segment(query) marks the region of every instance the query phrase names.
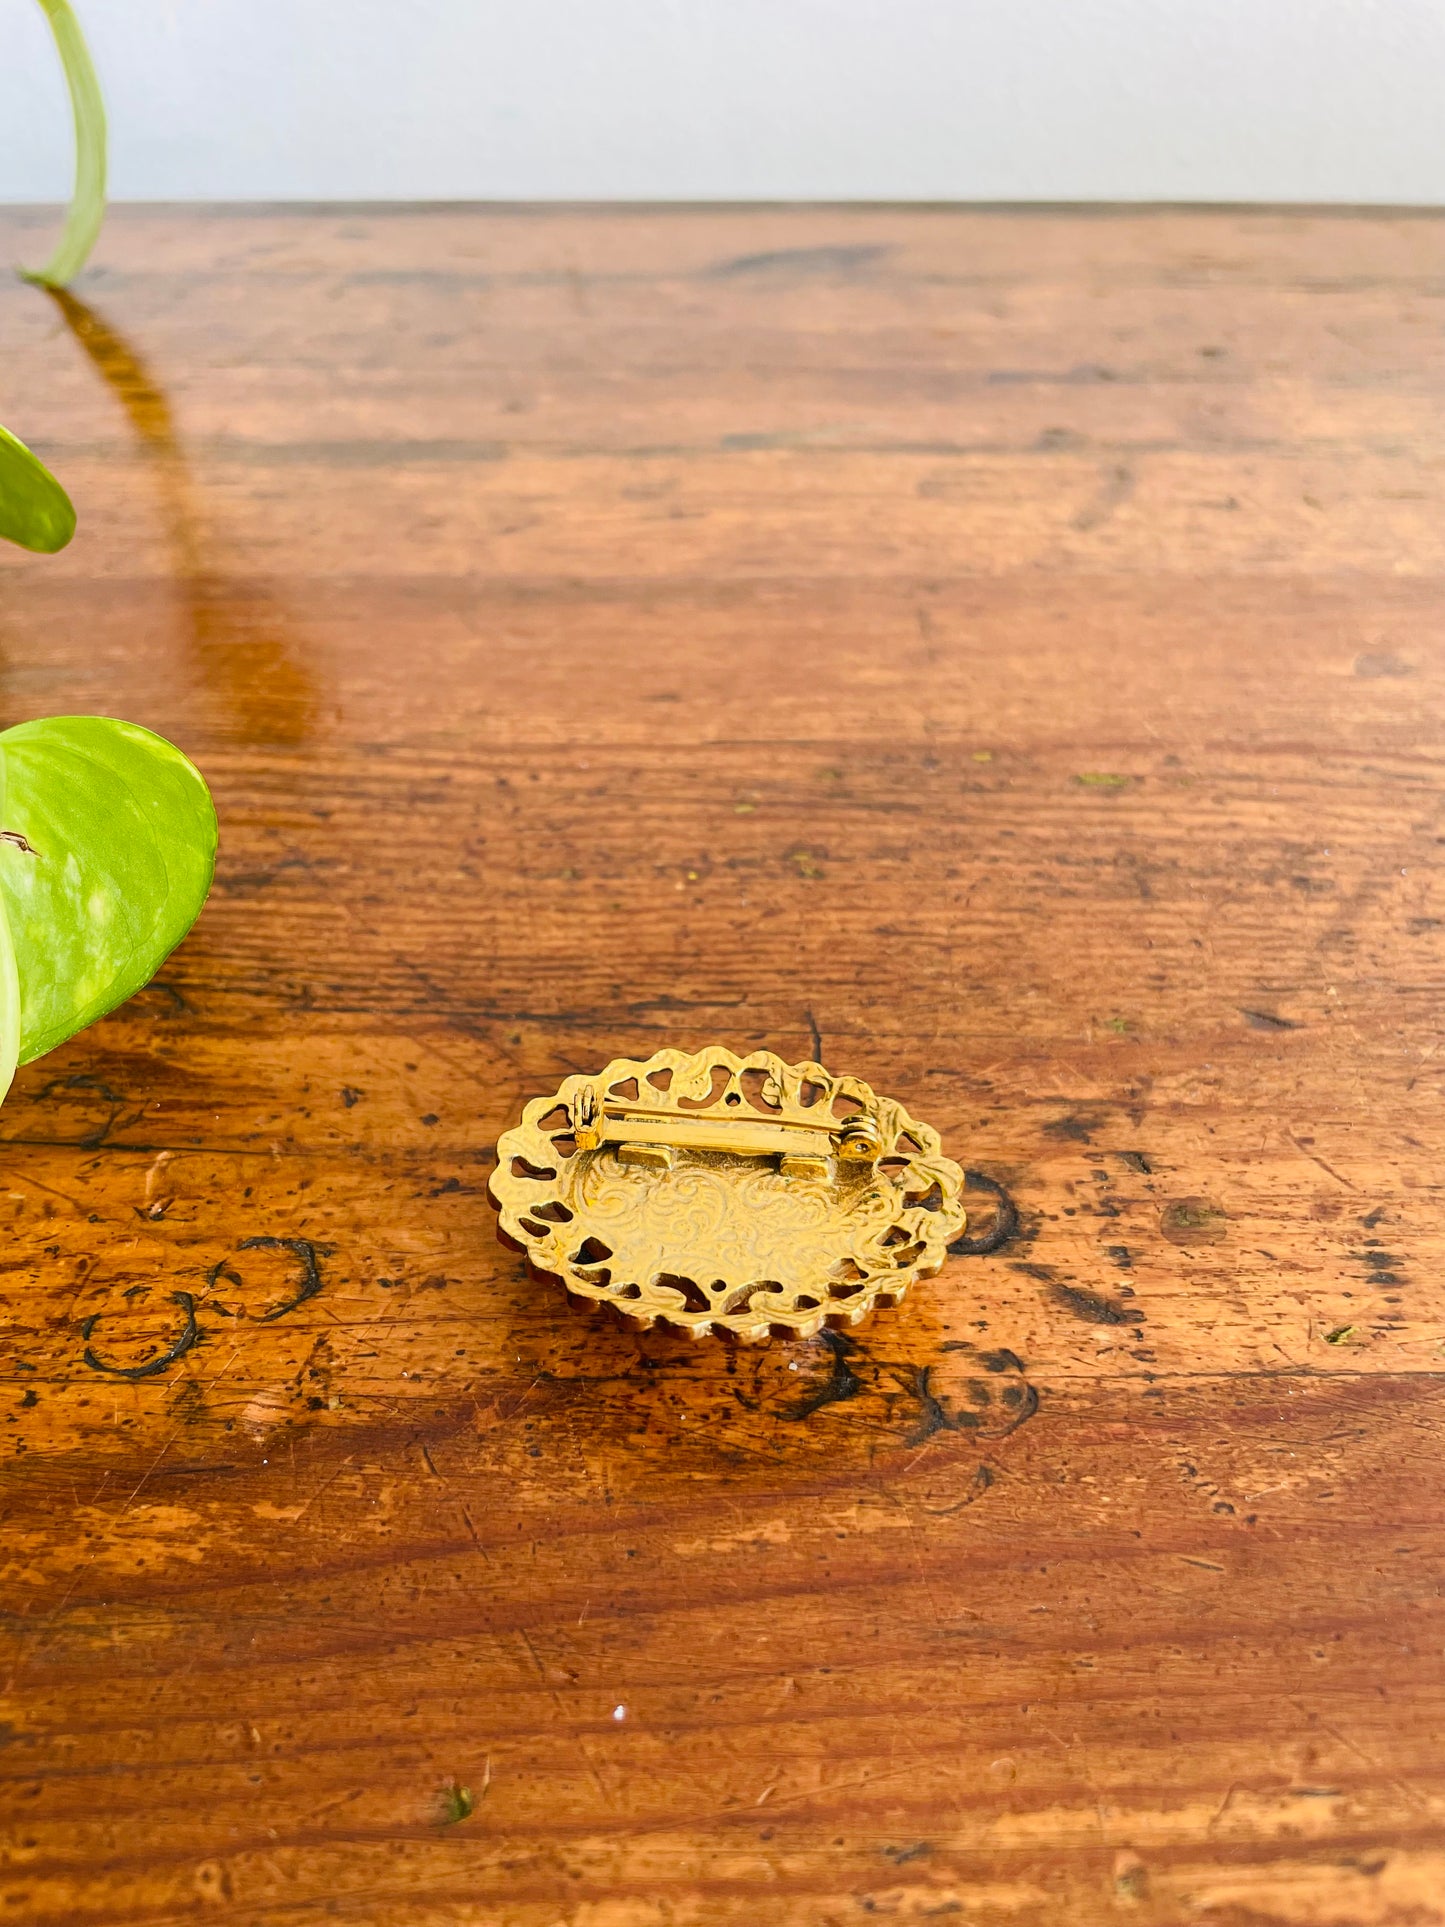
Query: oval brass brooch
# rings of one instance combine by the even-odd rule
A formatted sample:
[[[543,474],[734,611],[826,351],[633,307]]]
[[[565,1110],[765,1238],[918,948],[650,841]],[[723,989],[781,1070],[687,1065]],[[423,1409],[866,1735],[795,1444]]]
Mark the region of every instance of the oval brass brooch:
[[[520,1124],[501,1135],[490,1187],[504,1236],[575,1295],[611,1305],[646,1326],[660,1319],[698,1336],[721,1330],[755,1342],[771,1333],[810,1337],[825,1324],[856,1324],[875,1304],[896,1302],[916,1279],[936,1274],[965,1225],[962,1170],[942,1153],[939,1134],[853,1076],[835,1076],[814,1062],[790,1065],[769,1051],[739,1057],[720,1045],[691,1054],[664,1048],[646,1060],[617,1059],[595,1076],[569,1075],[554,1094],[527,1103]]]

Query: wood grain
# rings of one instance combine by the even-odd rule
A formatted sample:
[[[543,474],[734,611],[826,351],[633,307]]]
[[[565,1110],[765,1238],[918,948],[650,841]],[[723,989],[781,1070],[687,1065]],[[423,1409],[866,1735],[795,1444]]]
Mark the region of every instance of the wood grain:
[[[223,818],[221,875],[200,927],[146,994],[21,1076],[2,1116],[3,1916],[31,1927],[314,1927],[839,1927],[871,1917],[1015,1926],[1410,1927],[1445,1921],[1442,1100],[1443,217],[1299,213],[120,209],[73,303],[0,282],[0,413],[72,486],[82,529],[62,557],[0,559],[4,719],[81,710],[123,714],[176,738],[206,769]],[[567,1071],[712,1038],[856,1071],[942,1129],[986,1224],[998,1185],[1017,1203],[1019,1232],[837,1341],[751,1350],[627,1330],[574,1309],[498,1246],[484,1190],[495,1134]],[[32,259],[45,218],[0,210],[6,258]]]

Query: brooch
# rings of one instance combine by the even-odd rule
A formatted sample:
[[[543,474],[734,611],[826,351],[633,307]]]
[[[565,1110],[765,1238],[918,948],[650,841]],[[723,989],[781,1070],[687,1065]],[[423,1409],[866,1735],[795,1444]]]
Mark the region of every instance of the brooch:
[[[569,1075],[554,1094],[527,1102],[520,1123],[500,1136],[490,1188],[504,1238],[576,1296],[610,1305],[647,1327],[660,1319],[700,1337],[718,1330],[755,1342],[770,1334],[810,1337],[825,1324],[855,1324],[876,1304],[896,1303],[916,1279],[936,1274],[965,1225],[962,1170],[942,1153],[939,1135],[857,1077],[834,1075],[812,1061],[790,1065],[768,1050],[742,1057],[712,1045],[694,1054],[664,1048],[645,1060],[617,1059],[596,1075]]]

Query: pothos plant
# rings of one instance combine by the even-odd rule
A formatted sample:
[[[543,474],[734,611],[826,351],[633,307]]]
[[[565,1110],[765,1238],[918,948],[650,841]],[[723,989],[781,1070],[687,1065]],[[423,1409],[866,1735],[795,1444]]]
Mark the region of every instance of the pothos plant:
[[[8,1090],[16,1068],[52,1049],[142,987],[192,925],[210,889],[217,843],[216,816],[204,779],[178,748],[136,724],[105,717],[71,716],[25,722],[0,733],[0,1099]],[[61,240],[48,263],[24,277],[48,288],[63,287],[82,267],[101,225],[105,204],[106,128],[102,97],[86,44],[68,0],[40,0],[54,34],[72,101],[76,146],[75,188]],[[76,513],[61,483],[18,438],[0,426],[0,537],[35,552],[54,553],[71,541]]]

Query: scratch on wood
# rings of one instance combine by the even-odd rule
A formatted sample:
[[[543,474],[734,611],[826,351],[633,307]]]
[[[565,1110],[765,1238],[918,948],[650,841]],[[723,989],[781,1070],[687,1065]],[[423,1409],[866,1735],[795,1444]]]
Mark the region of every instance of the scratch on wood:
[[[1300,1141],[1292,1131],[1289,1135],[1290,1140],[1303,1155],[1323,1170],[1344,1188],[1354,1192],[1357,1188],[1324,1159]]]

